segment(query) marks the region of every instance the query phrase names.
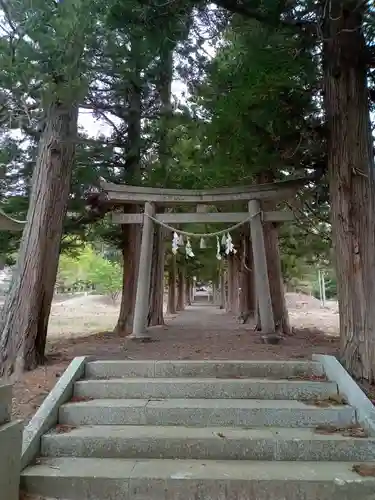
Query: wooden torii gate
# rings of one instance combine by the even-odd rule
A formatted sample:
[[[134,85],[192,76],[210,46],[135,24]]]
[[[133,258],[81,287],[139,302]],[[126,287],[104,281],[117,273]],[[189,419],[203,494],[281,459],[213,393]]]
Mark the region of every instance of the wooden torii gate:
[[[144,213],[128,213],[112,212],[112,222],[119,224],[142,224],[142,235],[136,296],[133,324],[133,333],[127,338],[140,339],[147,338],[146,326],[149,303],[149,291],[151,283],[151,276],[154,220],[167,224],[198,223],[236,223],[249,220],[253,254],[255,285],[262,331],[266,333],[275,333],[275,328],[267,266],[263,227],[263,222],[281,222],[294,220],[293,212],[287,210],[263,212],[261,208],[261,201],[269,200],[278,201],[293,198],[301,186],[306,185],[307,178],[243,187],[237,187],[207,190],[189,190],[140,187],[110,183],[102,180],[100,197],[102,202],[109,205],[113,209],[128,204],[144,204]],[[157,213],[157,206],[189,205],[217,205],[242,201],[248,204],[248,212],[226,212],[204,213],[200,212],[184,213]]]

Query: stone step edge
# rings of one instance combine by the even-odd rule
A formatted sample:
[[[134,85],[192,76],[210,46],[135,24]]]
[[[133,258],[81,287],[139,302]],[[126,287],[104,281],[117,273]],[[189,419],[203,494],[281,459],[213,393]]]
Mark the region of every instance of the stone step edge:
[[[170,376],[179,377],[182,370],[187,370],[192,373],[185,375],[191,378],[195,377],[194,369],[208,369],[212,372],[207,376],[215,378],[215,375],[220,374],[222,369],[234,368],[237,371],[248,368],[270,372],[275,371],[293,374],[299,373],[304,374],[324,375],[324,370],[321,362],[308,360],[302,361],[286,360],[259,361],[223,360],[117,360],[91,360],[86,363],[85,372],[85,378],[96,379],[112,377],[114,372],[119,371],[119,376],[124,377],[135,377],[133,376],[151,377]]]
[[[128,377],[113,377],[106,379],[83,379],[75,382],[76,385],[85,384],[89,385],[110,383],[131,384],[143,383],[146,384],[171,383],[180,385],[187,384],[222,384],[231,383],[240,385],[244,383],[255,384],[261,383],[268,384],[289,384],[293,385],[308,384],[320,385],[321,384],[328,384],[338,386],[335,382],[323,379],[295,378],[277,378],[277,379],[262,377],[236,377],[231,377],[220,378],[208,377]]]
[[[344,426],[356,423],[356,410],[349,406],[340,406],[322,407],[303,403],[297,400],[223,399],[155,399],[96,399],[79,402],[74,402],[62,405],[59,410],[59,423],[70,425],[119,425],[123,424],[142,425],[166,425],[203,426],[208,425],[232,427],[276,426],[283,427],[312,427],[317,425],[328,424]]]
[[[315,439],[325,441],[344,441],[349,440],[361,442],[370,442],[375,444],[375,437],[359,437],[343,434],[343,432],[356,428],[356,426],[342,427],[343,431],[329,432],[329,426],[322,426],[322,432],[313,427],[302,428],[274,427],[255,427],[247,428],[218,426],[202,427],[146,425],[89,425],[71,426],[62,424],[44,434],[41,439],[56,438],[67,439],[71,436],[92,438],[99,437],[114,437],[133,440],[150,438],[157,439],[211,439],[218,438],[227,440],[244,438],[255,439],[294,440],[308,440]]]
[[[74,396],[77,398],[84,397],[100,399],[138,398],[142,399],[151,398],[158,398],[178,399],[182,398],[195,399],[297,399],[303,397],[316,397],[327,398],[338,394],[337,386],[334,382],[298,380],[277,380],[246,378],[236,379],[216,379],[198,378],[190,379],[182,378],[178,379],[170,378],[136,378],[130,379],[112,378],[105,380],[82,380],[74,383]]]
[[[375,455],[375,438],[346,436],[339,433],[321,434],[310,428],[282,428],[274,427],[266,428],[262,427],[247,429],[225,427],[131,426],[83,426],[79,427],[59,426],[42,437],[40,456],[59,456],[125,458],[175,458],[188,459],[265,460],[294,460],[313,461],[320,460],[333,461],[372,460]]]
[[[96,408],[107,408],[111,407],[116,408],[123,408],[142,409],[148,406],[154,407],[165,408],[170,406],[181,409],[186,409],[207,408],[219,410],[240,409],[260,409],[283,410],[287,409],[296,410],[320,410],[322,411],[331,409],[342,410],[346,410],[350,409],[355,413],[355,409],[349,405],[341,404],[333,404],[329,406],[321,406],[314,401],[310,401],[282,399],[232,399],[214,398],[210,399],[198,398],[99,398],[87,399],[83,398],[83,400],[74,401],[74,399],[60,406],[60,410],[77,407]]]
[[[195,480],[213,479],[217,480],[266,481],[274,480],[281,481],[295,480],[300,481],[332,481],[371,482],[375,486],[375,477],[363,477],[352,470],[354,464],[343,462],[285,462],[218,460],[209,460],[133,459],[70,458],[41,458],[36,465],[30,465],[21,474],[21,478],[51,476],[56,477],[87,478],[138,479]],[[374,462],[368,462],[369,467],[374,466]]]

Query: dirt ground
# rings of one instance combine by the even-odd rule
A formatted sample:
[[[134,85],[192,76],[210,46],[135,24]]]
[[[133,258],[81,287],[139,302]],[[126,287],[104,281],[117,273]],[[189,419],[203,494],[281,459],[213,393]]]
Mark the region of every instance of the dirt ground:
[[[101,296],[87,295],[83,296],[62,299],[58,297],[53,304],[49,328],[49,339],[54,340],[61,337],[68,338],[85,336],[100,331],[111,331],[116,323],[119,311],[119,302],[114,303],[110,298]],[[322,308],[318,299],[301,294],[290,293],[286,295],[287,304],[292,325],[296,328],[315,328],[331,335],[338,335],[338,302],[328,301],[326,307]]]
[[[237,319],[214,306],[194,305],[174,317],[165,317],[166,325],[151,329],[153,343],[139,344],[117,336],[112,333],[118,314],[118,304],[114,304],[111,300],[100,296],[85,296],[56,300],[53,305],[49,329],[46,365],[23,375],[22,379],[15,384],[13,407],[15,417],[27,420],[33,415],[74,356],[88,355],[97,358],[147,359],[275,359],[310,358],[313,353],[325,353],[335,355],[338,351],[338,312],[336,303],[330,303],[323,309],[317,299],[299,294],[287,294],[287,302],[294,335],[290,337],[285,337],[281,344],[276,346],[263,344],[258,333],[254,332],[253,325],[242,325]]]

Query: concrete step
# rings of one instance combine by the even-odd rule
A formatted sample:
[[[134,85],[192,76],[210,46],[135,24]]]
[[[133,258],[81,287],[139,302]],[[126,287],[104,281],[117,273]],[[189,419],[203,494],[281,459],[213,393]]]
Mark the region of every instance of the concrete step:
[[[129,379],[91,380],[84,380],[76,382],[74,392],[76,397],[101,398],[177,398],[228,399],[312,399],[319,396],[324,398],[337,393],[337,385],[333,382],[291,380],[245,379],[181,378],[133,378]]]
[[[356,417],[354,408],[340,405],[323,408],[315,405],[293,400],[252,400],[230,399],[226,400],[206,399],[170,399],[156,400],[134,399],[97,399],[86,401],[70,403],[61,406],[59,413],[59,423],[77,426],[84,425],[175,425],[204,427],[209,426],[227,426],[250,427],[275,426],[284,427],[313,427],[324,424],[330,424],[342,427],[355,423]]]
[[[352,471],[351,463],[329,462],[275,462],[174,460],[143,460],[72,458],[54,458],[41,460],[41,464],[29,467],[21,473],[21,486],[30,493],[68,500],[142,500],[148,498],[155,500],[203,500],[232,499],[243,500],[247,499],[268,500],[347,500],[372,498],[375,488],[375,477],[363,477]]]
[[[318,377],[324,375],[323,369],[320,363],[309,361],[230,361],[224,360],[214,361],[210,360],[198,361],[185,360],[169,361],[156,361],[100,360],[87,363],[84,377],[99,379],[134,377],[153,377],[170,378],[174,377],[225,378],[241,377],[252,378],[258,377],[263,378],[284,379],[292,377]]]
[[[52,431],[42,437],[41,452],[42,456],[100,458],[197,459],[233,460],[318,461],[343,461],[358,462],[375,460],[375,439],[349,437],[339,433],[324,435],[316,433],[314,429],[263,428],[243,429],[220,427],[209,427],[205,428],[170,426],[86,426],[77,428],[59,429],[59,433]]]

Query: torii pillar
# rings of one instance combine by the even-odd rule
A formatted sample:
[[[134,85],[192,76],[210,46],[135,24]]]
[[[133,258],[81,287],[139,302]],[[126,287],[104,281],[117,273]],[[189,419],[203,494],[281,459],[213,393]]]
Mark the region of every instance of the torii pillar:
[[[256,294],[258,302],[260,320],[262,332],[269,334],[275,333],[275,326],[271,296],[268,273],[266,253],[265,247],[261,208],[259,200],[250,200],[248,205],[250,218],[250,225],[254,265],[254,274]]]
[[[142,236],[139,263],[135,306],[134,310],[133,327],[133,333],[127,337],[134,340],[144,340],[149,338],[146,332],[147,326],[147,319],[149,307],[149,292],[151,283],[152,256],[154,231],[153,222],[149,216],[154,216],[155,212],[155,207],[153,203],[145,202],[142,232]]]

